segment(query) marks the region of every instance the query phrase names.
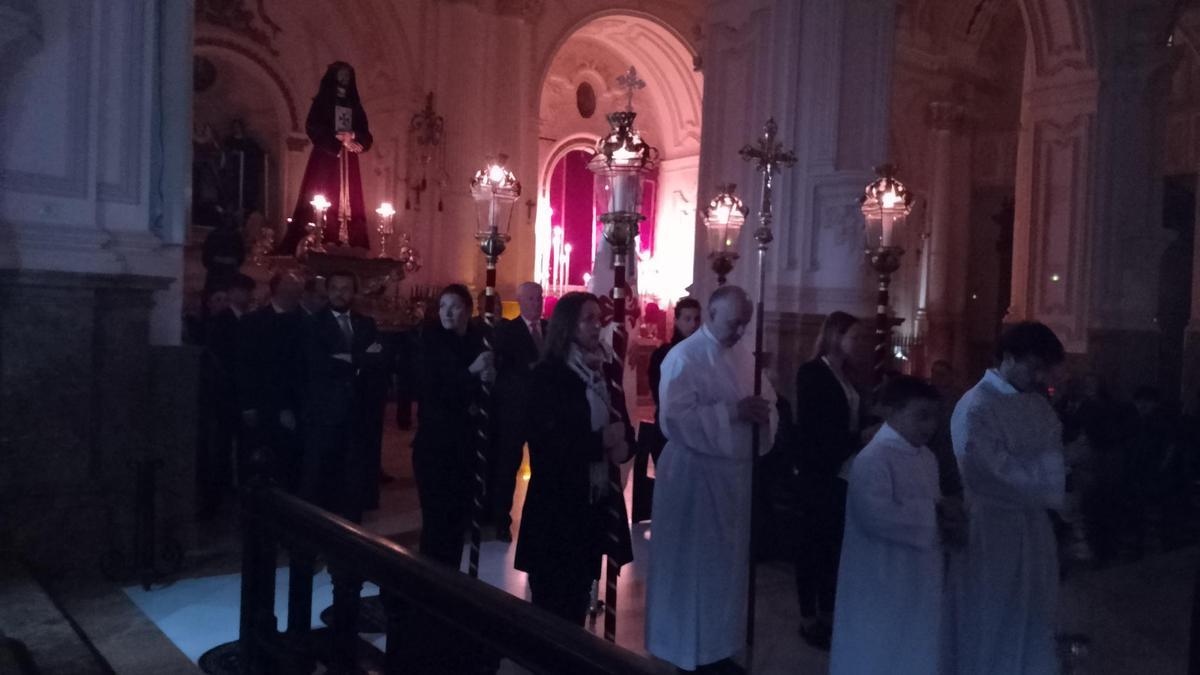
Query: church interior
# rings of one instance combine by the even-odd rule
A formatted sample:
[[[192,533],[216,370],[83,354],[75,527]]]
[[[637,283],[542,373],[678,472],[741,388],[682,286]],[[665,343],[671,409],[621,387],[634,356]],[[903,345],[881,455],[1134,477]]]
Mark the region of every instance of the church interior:
[[[796,379],[835,312],[858,318],[863,346],[843,385],[869,399],[889,377],[915,376],[958,398],[996,365],[1007,327],[1036,321],[1054,331],[1066,356],[1043,392],[1061,418],[1066,501],[1047,513],[1057,538],[1058,592],[1054,641],[1061,673],[1200,673],[1200,249],[1195,242],[1200,184],[1200,1],[1181,0],[0,0],[0,465],[0,673],[677,672],[646,643],[656,478],[662,442],[656,350],[676,342],[685,297],[705,305],[717,288],[742,287],[755,308],[743,338],[796,439],[780,432],[752,462],[749,610],[752,642],[721,672],[830,673],[829,639],[812,638],[796,600],[804,511],[800,429]],[[482,523],[490,448],[508,436],[507,380],[481,377],[466,434],[462,563],[453,574],[426,561],[429,491],[419,465],[425,387],[421,331],[445,319],[447,289],[453,284],[489,359],[509,321],[550,354],[558,301],[592,292],[624,405],[630,455],[613,480],[631,540],[632,562],[596,573],[583,631],[535,606],[518,551],[536,466],[520,440],[505,486],[513,525]],[[353,450],[367,453],[352,515],[276,482],[278,455],[308,452],[307,440],[263,441],[237,396],[292,385],[308,402],[330,395],[301,364],[310,339],[249,349],[221,330],[221,317],[275,308],[290,287],[296,319],[340,277],[353,279],[353,309],[376,338],[350,375]],[[448,635],[457,640],[458,665],[421,671],[413,654]],[[320,425],[287,412],[276,425],[295,437]],[[351,346],[368,328],[348,323],[326,323]]]

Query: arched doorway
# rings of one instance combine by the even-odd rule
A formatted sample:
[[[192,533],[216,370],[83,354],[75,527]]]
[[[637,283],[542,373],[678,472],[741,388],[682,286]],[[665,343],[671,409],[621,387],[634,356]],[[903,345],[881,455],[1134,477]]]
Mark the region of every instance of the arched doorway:
[[[638,250],[638,292],[659,303],[680,297],[690,285],[699,151],[702,76],[693,69],[693,51],[672,30],[651,17],[628,14],[606,14],[584,21],[563,38],[546,67],[539,99],[539,179],[534,278],[549,286],[556,283],[561,289],[583,286],[600,242],[592,208],[590,172],[586,173],[586,160],[596,139],[608,129],[604,115],[625,107],[624,93],[616,87],[616,78],[633,65],[647,86],[634,97],[639,127],[645,139],[659,149],[661,160],[657,175],[648,178],[643,209],[647,216]],[[560,259],[569,245],[571,262],[564,273]],[[584,218],[592,220],[587,228],[580,224]]]

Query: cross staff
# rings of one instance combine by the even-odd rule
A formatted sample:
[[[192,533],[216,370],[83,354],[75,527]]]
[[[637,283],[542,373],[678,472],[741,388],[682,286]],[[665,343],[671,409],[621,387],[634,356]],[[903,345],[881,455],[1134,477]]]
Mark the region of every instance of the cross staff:
[[[762,392],[762,372],[764,365],[763,337],[764,331],[765,256],[773,237],[771,226],[773,220],[772,205],[773,179],[780,169],[793,166],[797,160],[793,151],[784,149],[781,143],[776,139],[777,123],[770,117],[763,127],[763,131],[755,145],[746,144],[739,152],[744,160],[756,163],[756,169],[763,174],[761,201],[759,213],[759,226],[755,233],[758,253],[758,278],[755,313],[754,396],[760,396]],[[751,519],[750,552],[747,609],[747,646],[752,648],[754,643],[756,567],[754,560],[754,546],[753,507],[757,481],[758,462],[761,443],[761,427],[755,424],[752,428],[752,440]],[[752,655],[748,660],[747,668],[752,667]]]
[[[626,106],[626,111],[633,112],[633,107],[632,103],[634,95],[638,90],[644,89],[647,83],[639,78],[636,68],[631,65],[627,72],[617,77],[618,88],[625,90],[627,99]]]

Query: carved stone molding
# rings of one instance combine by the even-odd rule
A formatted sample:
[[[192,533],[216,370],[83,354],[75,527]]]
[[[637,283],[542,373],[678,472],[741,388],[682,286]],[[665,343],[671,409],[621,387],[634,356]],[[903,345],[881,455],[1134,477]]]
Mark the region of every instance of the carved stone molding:
[[[1091,144],[1094,122],[1093,114],[1082,114],[1064,123],[1051,120],[1035,122],[1033,132],[1033,164],[1029,183],[1033,189],[1029,219],[1029,262],[1027,273],[1031,314],[1055,329],[1066,343],[1075,344],[1080,352],[1086,339],[1088,290],[1090,286],[1088,245],[1089,241],[1091,166]]]
[[[1088,3],[1083,0],[1020,0],[1033,45],[1035,72],[1039,78],[1053,77],[1067,70],[1085,71],[1095,69],[1095,39],[1096,29]]]
[[[496,13],[502,16],[516,17],[529,22],[536,22],[542,15],[544,11],[544,4],[543,0],[497,0],[496,7]]]
[[[273,21],[264,8],[265,0],[257,0],[253,11],[248,6],[248,0],[196,0],[196,18],[198,23],[202,22],[225,28],[251,41],[270,52],[273,56],[280,56],[275,44],[275,39],[281,32],[280,26]]]

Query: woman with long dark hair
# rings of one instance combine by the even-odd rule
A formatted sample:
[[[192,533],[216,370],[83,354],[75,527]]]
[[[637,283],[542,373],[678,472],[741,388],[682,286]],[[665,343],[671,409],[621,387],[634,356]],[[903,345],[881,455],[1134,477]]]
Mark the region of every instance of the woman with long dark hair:
[[[347,63],[339,61],[330,64],[321,80],[318,92],[314,98],[306,120],[306,132],[313,146],[301,184],[297,203],[287,232],[277,251],[284,254],[293,254],[304,236],[307,223],[318,222],[310,202],[316,194],[323,195],[331,204],[325,215],[326,223],[322,241],[333,243],[339,242],[342,216],[346,218],[348,242],[340,242],[353,247],[367,249],[369,244],[358,154],[371,150],[373,139],[366,114],[359,97],[354,68]]]
[[[528,573],[534,604],[579,625],[584,623],[592,580],[599,577],[601,556],[612,553],[619,565],[632,559],[627,518],[617,532],[608,518],[610,508],[617,508],[624,517],[623,496],[608,489],[611,466],[629,460],[633,439],[621,392],[613,387],[609,365],[615,364],[600,343],[600,307],[595,295],[573,291],[559,299],[548,325],[541,361],[533,368],[529,397],[528,442],[532,474],[523,511],[514,567]],[[617,535],[617,547],[609,545],[609,535]]]
[[[823,323],[812,358],[798,369],[796,380],[796,436],[802,477],[803,520],[796,564],[796,575],[801,613],[801,635],[813,646],[829,649],[835,593],[845,513],[847,463],[862,446],[861,433],[864,406],[861,395],[853,382],[854,366],[870,346],[870,336],[855,316],[835,310]]]
[[[492,353],[484,350],[482,336],[469,326],[472,304],[471,294],[463,285],[452,284],[439,294],[437,320],[428,324],[422,331],[417,362],[418,429],[413,445],[413,464],[422,514],[420,553],[438,562],[457,568],[461,565],[463,537],[469,519],[473,485],[472,475],[475,441],[473,413],[484,381],[492,381],[495,376]]]

